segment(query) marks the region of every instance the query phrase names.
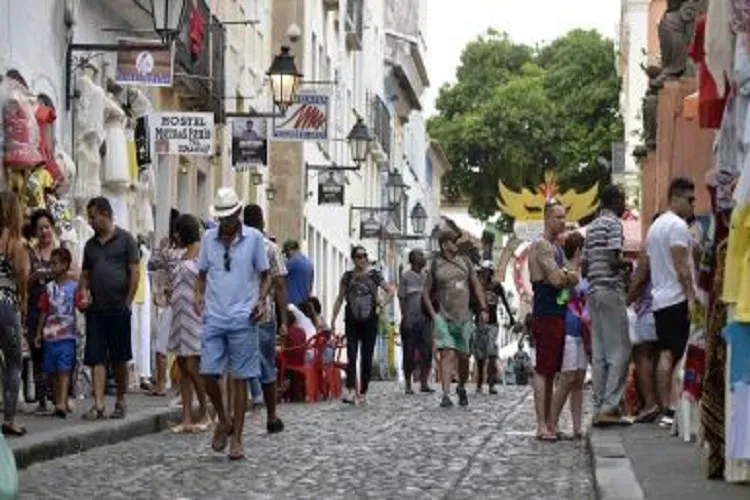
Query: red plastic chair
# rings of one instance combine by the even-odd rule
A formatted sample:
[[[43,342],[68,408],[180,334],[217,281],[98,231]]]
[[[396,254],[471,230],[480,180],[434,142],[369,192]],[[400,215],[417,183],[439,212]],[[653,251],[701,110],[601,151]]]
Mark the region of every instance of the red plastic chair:
[[[303,345],[288,347],[281,349],[279,368],[279,376],[281,380],[285,380],[287,371],[297,373],[303,376],[305,384],[305,398],[306,402],[317,402],[322,396],[321,390],[323,386],[322,376],[323,372],[323,353],[328,340],[325,335],[317,334],[312,337]],[[288,353],[304,351],[304,361],[302,365],[289,363]]]
[[[333,361],[324,366],[324,370],[325,386],[324,391],[328,399],[336,399],[341,397],[343,388],[342,379],[342,372],[346,370],[347,363],[341,361],[342,354],[346,348],[346,341],[345,336],[333,336],[334,357]]]

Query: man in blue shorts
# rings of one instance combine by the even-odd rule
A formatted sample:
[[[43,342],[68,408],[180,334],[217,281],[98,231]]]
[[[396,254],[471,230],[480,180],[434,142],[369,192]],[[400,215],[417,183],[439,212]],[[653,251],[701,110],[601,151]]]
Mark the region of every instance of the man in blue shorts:
[[[260,231],[243,225],[241,219],[242,204],[232,188],[222,187],[218,191],[210,213],[218,222],[218,227],[208,230],[203,238],[198,261],[199,272],[195,300],[196,311],[203,315],[204,333],[201,356],[201,371],[206,381],[206,390],[219,418],[211,446],[217,452],[224,451],[230,444],[229,459],[244,459],[242,435],[248,399],[248,380],[261,376],[258,323],[265,310],[265,299],[269,292],[271,283],[264,237]],[[229,375],[232,394],[234,422],[230,421],[223,400],[219,381],[225,372]]]

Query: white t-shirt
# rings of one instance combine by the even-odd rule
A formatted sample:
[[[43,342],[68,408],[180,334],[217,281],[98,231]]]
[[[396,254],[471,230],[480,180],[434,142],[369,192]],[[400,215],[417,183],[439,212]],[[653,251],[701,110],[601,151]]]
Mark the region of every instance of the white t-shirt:
[[[679,281],[671,253],[671,247],[683,247],[687,249],[690,267],[693,268],[692,247],[692,238],[687,223],[673,212],[667,211],[656,219],[648,231],[646,241],[646,251],[649,259],[653,302],[652,310],[657,311],[685,301],[687,298]]]

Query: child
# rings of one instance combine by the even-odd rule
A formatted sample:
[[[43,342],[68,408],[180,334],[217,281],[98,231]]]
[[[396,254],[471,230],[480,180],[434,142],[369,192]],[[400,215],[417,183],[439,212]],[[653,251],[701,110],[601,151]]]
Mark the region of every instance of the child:
[[[39,302],[40,319],[35,342],[41,346],[44,338],[43,370],[53,381],[54,415],[65,419],[67,415],[67,402],[71,373],[75,364],[77,336],[75,306],[77,282],[70,278],[69,272],[72,260],[71,254],[66,248],[55,248],[51,254],[51,264],[54,280],[46,285]]]

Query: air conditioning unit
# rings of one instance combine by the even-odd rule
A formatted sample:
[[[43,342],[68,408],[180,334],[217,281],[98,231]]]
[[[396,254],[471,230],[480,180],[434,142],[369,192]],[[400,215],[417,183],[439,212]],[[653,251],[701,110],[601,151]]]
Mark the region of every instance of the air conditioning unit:
[[[338,11],[339,9],[339,0],[323,0],[323,6],[325,11]]]

